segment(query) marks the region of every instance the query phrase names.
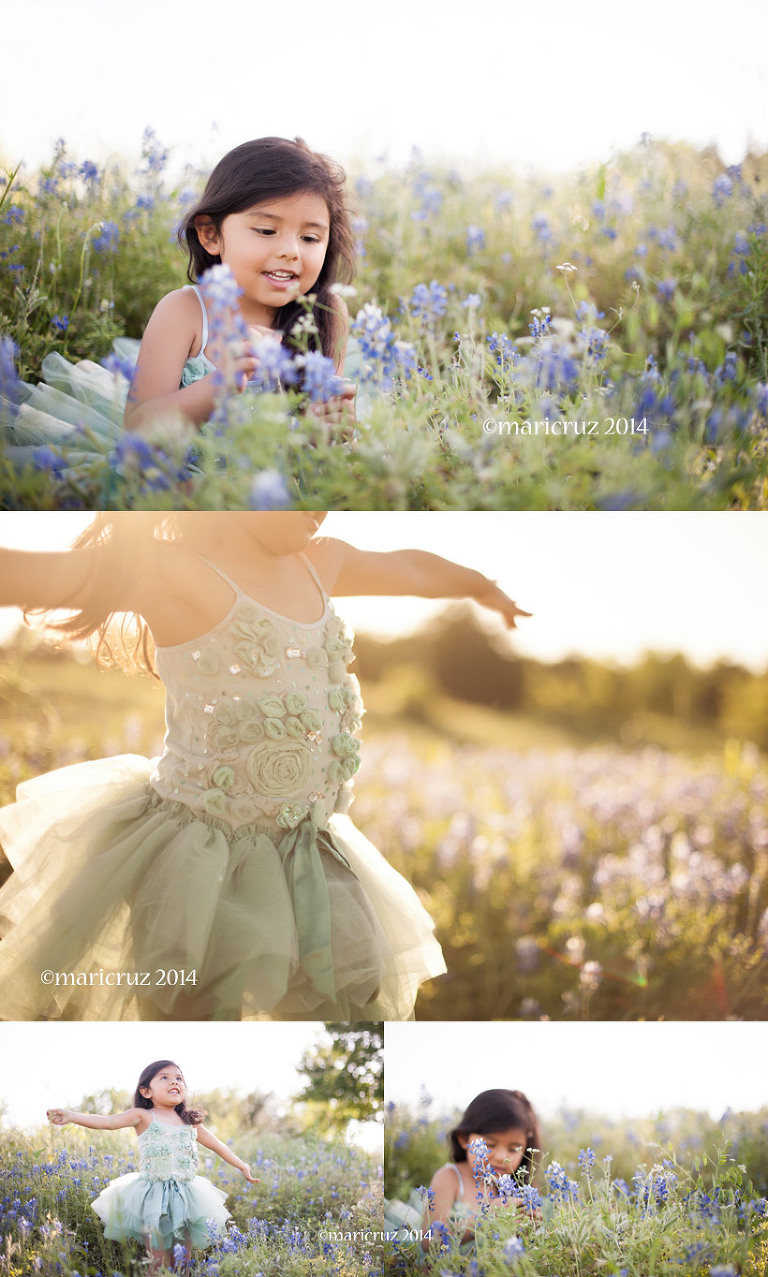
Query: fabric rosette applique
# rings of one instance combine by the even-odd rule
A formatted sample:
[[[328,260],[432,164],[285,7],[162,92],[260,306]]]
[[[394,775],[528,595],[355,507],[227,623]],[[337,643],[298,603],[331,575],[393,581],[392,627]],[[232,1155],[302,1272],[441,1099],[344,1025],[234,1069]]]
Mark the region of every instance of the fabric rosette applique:
[[[311,775],[313,759],[310,751],[304,742],[286,739],[282,741],[266,740],[251,752],[246,762],[246,769],[249,779],[258,793],[269,798],[286,798],[302,790],[307,784]]]
[[[354,687],[348,683],[343,685],[332,687],[328,694],[328,703],[330,708],[341,715],[340,723],[343,730],[350,733],[355,732],[361,726],[363,710],[363,702]]]
[[[267,679],[280,668],[279,654],[279,636],[275,624],[268,618],[259,618],[259,611],[256,605],[249,600],[245,599],[240,601],[235,614],[232,627],[235,640],[234,652],[244,671],[248,674]]]
[[[342,683],[346,677],[347,672],[346,668],[353,659],[352,637],[339,617],[333,616],[327,625],[323,646],[310,647],[306,653],[306,660],[309,668],[327,668],[329,680],[336,685]]]
[[[281,696],[274,694],[259,700],[259,707],[265,718],[265,733],[270,739],[279,740],[289,737],[296,740],[300,740],[319,732],[322,726],[322,720],[319,714],[308,707],[307,697],[298,693],[288,693]]]
[[[235,698],[225,701],[220,701],[215,708],[212,725],[209,734],[212,741],[217,749],[226,750],[235,748],[242,743],[255,743],[264,738],[265,726],[258,707],[250,701]]]
[[[328,769],[328,776],[330,781],[335,784],[342,783],[353,778],[360,766],[360,742],[347,732],[341,732],[334,737],[331,745],[334,758],[331,762]]]

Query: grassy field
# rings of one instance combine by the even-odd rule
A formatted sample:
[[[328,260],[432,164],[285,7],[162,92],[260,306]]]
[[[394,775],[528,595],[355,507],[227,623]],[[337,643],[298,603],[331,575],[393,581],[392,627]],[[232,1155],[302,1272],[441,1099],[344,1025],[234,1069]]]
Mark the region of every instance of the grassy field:
[[[470,1254],[454,1229],[442,1245],[432,1245],[425,1261],[419,1243],[406,1240],[389,1249],[384,1271],[397,1275],[422,1272],[448,1277],[481,1272],[493,1277],[514,1273],[524,1277],[733,1277],[763,1277],[768,1259],[768,1140],[766,1136],[766,1110],[751,1114],[725,1114],[719,1123],[694,1112],[673,1112],[654,1120],[614,1123],[597,1116],[564,1110],[544,1125],[545,1148],[530,1196],[539,1217],[505,1206],[483,1213]],[[416,1112],[390,1106],[386,1126],[385,1195],[402,1200],[414,1189],[428,1184],[434,1171],[447,1160],[445,1134],[459,1114],[434,1115],[428,1101]]]
[[[383,683],[372,695],[353,812],[357,824],[416,889],[434,918],[449,972],[423,988],[416,1008],[420,1019],[684,1019],[765,1018],[768,1010],[768,764],[755,746],[713,736],[708,746],[678,730],[675,750],[650,742],[631,747],[607,740],[590,743],[564,730],[433,698],[435,721],[393,717],[399,705]],[[6,666],[0,732],[0,797],[9,802],[19,781],[53,767],[109,753],[155,753],[162,733],[161,689],[151,680],[103,673],[69,659]]]
[[[214,1155],[200,1167],[200,1173],[228,1194],[227,1206],[234,1220],[226,1235],[212,1240],[209,1250],[196,1252],[189,1277],[352,1277],[373,1273],[380,1267],[374,1242],[333,1242],[322,1238],[323,1229],[374,1231],[380,1228],[381,1202],[380,1168],[373,1157],[343,1145],[306,1137],[292,1139],[244,1134],[238,1137],[238,1150],[261,1182],[252,1186]],[[104,1134],[69,1127],[63,1132],[0,1131],[0,1272],[7,1277],[25,1277],[38,1272],[44,1277],[135,1277],[146,1270],[146,1253],[140,1244],[106,1242],[101,1224],[89,1204],[110,1180],[138,1169],[135,1140],[125,1132]]]
[[[142,440],[121,439],[118,426],[99,439],[87,429],[72,440],[81,456],[69,465],[67,449],[47,448],[44,431],[21,479],[10,459],[0,460],[0,508],[223,508],[293,504],[310,508],[395,509],[763,509],[768,501],[768,249],[764,155],[726,170],[714,153],[659,142],[554,181],[494,170],[469,177],[415,157],[402,172],[376,168],[351,175],[349,186],[358,244],[357,294],[348,300],[360,354],[358,430],[346,442],[305,416],[306,400],[294,395],[239,395],[200,435],[159,428]],[[171,234],[204,180],[196,171],[173,183],[165,175],[162,145],[149,133],[137,168],[100,168],[59,146],[44,171],[7,176],[0,193],[0,335],[8,339],[2,356],[3,437],[15,441],[16,376],[35,383],[45,352],[55,349],[70,359],[104,359],[117,336],[139,337],[158,297],[184,281],[184,262]]]

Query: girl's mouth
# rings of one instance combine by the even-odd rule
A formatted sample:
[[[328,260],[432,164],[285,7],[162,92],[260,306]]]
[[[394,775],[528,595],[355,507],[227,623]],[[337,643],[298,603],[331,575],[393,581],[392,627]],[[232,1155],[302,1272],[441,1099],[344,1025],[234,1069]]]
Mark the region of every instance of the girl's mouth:
[[[292,284],[298,280],[298,275],[290,271],[270,271],[268,272],[263,272],[264,277],[269,281],[272,286],[280,288],[284,288]]]

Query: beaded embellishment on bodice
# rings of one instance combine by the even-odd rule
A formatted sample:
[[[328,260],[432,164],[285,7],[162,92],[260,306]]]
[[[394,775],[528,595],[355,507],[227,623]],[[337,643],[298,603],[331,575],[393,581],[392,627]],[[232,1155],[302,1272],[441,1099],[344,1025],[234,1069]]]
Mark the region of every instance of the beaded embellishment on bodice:
[[[166,749],[152,777],[152,785],[162,798],[181,802],[194,811],[236,829],[252,823],[287,831],[309,816],[320,826],[345,805],[340,793],[359,768],[359,742],[353,737],[360,725],[362,707],[357,680],[346,669],[352,658],[352,638],[326,598],[323,616],[315,623],[300,623],[273,612],[247,596],[217,568],[238,596],[228,614],[212,631],[194,642],[156,649],[157,668],[166,688]]]
[[[195,1128],[189,1125],[173,1126],[160,1122],[154,1118],[138,1138],[139,1142],[141,1175],[152,1182],[169,1180],[186,1181],[194,1180],[197,1170],[197,1136]]]

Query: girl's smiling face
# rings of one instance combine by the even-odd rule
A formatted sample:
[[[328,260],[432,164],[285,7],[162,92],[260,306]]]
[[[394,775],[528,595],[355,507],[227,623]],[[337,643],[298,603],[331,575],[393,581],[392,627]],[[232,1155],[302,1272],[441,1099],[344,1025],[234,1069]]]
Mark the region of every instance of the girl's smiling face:
[[[511,1128],[503,1131],[489,1132],[483,1134],[471,1133],[467,1136],[458,1135],[459,1142],[467,1151],[467,1157],[473,1176],[482,1174],[483,1157],[482,1150],[472,1146],[472,1141],[482,1140],[487,1148],[487,1158],[490,1169],[496,1175],[513,1174],[518,1170],[523,1160],[527,1145],[527,1136],[525,1131],[517,1128]]]
[[[175,1107],[185,1099],[187,1091],[181,1071],[175,1066],[165,1066],[151,1080],[149,1085],[141,1088],[141,1094],[147,1099],[151,1100],[154,1106],[167,1107]]]
[[[329,210],[322,196],[311,192],[302,192],[293,196],[270,200],[224,218],[218,231],[207,218],[202,217],[196,221],[197,236],[209,253],[220,256],[222,262],[230,268],[243,292],[240,302],[243,315],[247,322],[269,326],[278,308],[311,291],[319,277],[327,251],[330,228]]]

